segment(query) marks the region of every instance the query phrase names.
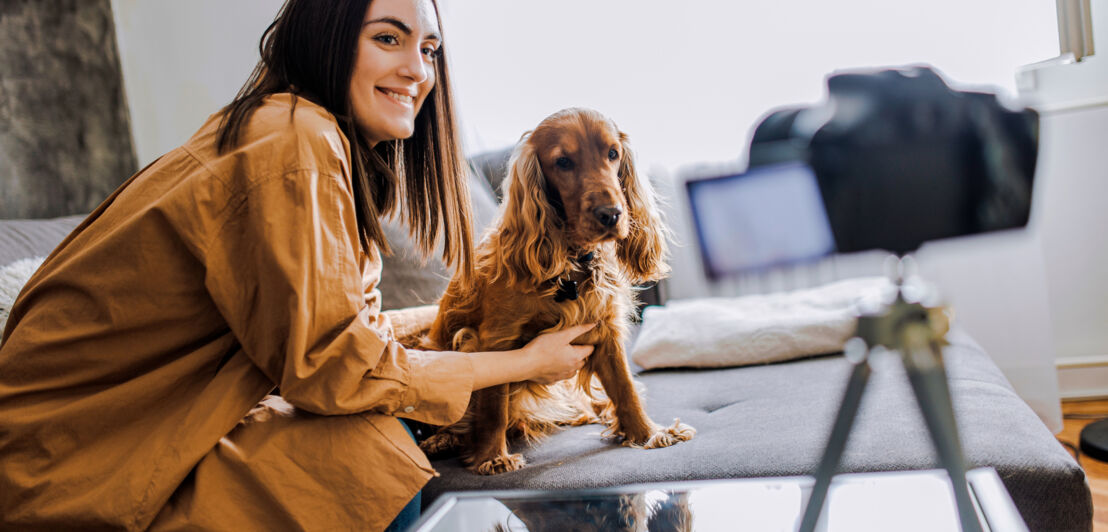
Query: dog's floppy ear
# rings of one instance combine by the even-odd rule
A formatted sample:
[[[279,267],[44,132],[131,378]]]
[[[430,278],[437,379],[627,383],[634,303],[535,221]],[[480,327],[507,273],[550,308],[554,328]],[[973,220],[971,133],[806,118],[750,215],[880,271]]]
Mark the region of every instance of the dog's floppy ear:
[[[641,284],[658,280],[669,274],[669,268],[665,261],[667,257],[666,229],[659,215],[653,188],[647,180],[639,176],[636,170],[626,134],[620,132],[622,155],[618,172],[629,210],[630,231],[628,237],[619,242],[617,253],[632,283]]]
[[[533,284],[561,275],[569,245],[565,242],[561,220],[547,197],[545,181],[539,160],[525,134],[509,161],[508,188],[500,226],[498,252],[500,256],[497,262],[508,276],[510,282],[522,281]]]

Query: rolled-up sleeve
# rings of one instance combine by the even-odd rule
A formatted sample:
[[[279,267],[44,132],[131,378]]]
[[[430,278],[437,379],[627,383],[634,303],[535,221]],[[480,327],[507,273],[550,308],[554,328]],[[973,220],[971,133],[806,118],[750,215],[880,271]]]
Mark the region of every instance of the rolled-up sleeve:
[[[319,414],[346,414],[371,411],[437,424],[448,424],[460,419],[466,408],[473,385],[473,367],[469,357],[461,353],[408,350],[394,338],[389,317],[379,312],[379,304],[366,296],[368,280],[364,278],[353,197],[346,178],[310,170],[291,171],[259,181],[244,191],[238,201],[229,206],[220,230],[205,248],[206,288],[250,359],[280,387],[282,396],[294,406]]]
[[[392,329],[396,338],[405,346],[419,345],[432,326],[438,310],[438,305],[425,305],[422,306],[391,310],[383,312],[391,319]]]

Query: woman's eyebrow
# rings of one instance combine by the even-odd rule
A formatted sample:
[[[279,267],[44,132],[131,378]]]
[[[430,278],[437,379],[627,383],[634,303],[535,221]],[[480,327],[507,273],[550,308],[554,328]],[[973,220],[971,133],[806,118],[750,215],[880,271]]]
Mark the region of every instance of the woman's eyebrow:
[[[366,22],[364,26],[376,23],[386,23],[394,26],[405,34],[407,35],[411,35],[412,31],[411,27],[402,21],[394,17],[387,16],[371,20]],[[441,37],[437,33],[431,32],[425,36],[425,39],[434,40],[441,40]]]

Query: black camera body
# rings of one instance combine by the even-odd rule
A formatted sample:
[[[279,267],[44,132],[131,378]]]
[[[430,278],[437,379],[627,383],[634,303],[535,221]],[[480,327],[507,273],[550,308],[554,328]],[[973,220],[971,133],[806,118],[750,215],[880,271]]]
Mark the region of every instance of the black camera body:
[[[849,252],[880,249],[903,255],[915,250],[927,241],[1025,226],[1029,218],[1038,143],[1038,114],[1031,109],[1011,110],[1000,104],[994,94],[952,90],[936,72],[924,66],[871,72],[834,74],[827,79],[829,98],[819,106],[774,110],[759,123],[753,135],[749,153],[750,169],[787,162],[804,162],[814,171],[837,252]]]

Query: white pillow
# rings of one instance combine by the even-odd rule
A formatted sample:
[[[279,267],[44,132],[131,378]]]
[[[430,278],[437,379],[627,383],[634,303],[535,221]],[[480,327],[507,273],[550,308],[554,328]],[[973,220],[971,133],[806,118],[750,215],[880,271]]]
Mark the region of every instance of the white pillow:
[[[28,280],[44,261],[46,257],[35,257],[18,260],[5,266],[0,267],[0,338],[2,336],[9,313],[16,298]]]
[[[846,280],[807,290],[728,298],[706,298],[673,301],[664,306],[646,308],[639,334],[631,351],[631,360],[645,369],[672,367],[712,368],[774,362],[841,351],[846,341],[853,336],[857,317],[865,309],[878,308],[893,297],[895,288],[886,278],[871,277]]]

